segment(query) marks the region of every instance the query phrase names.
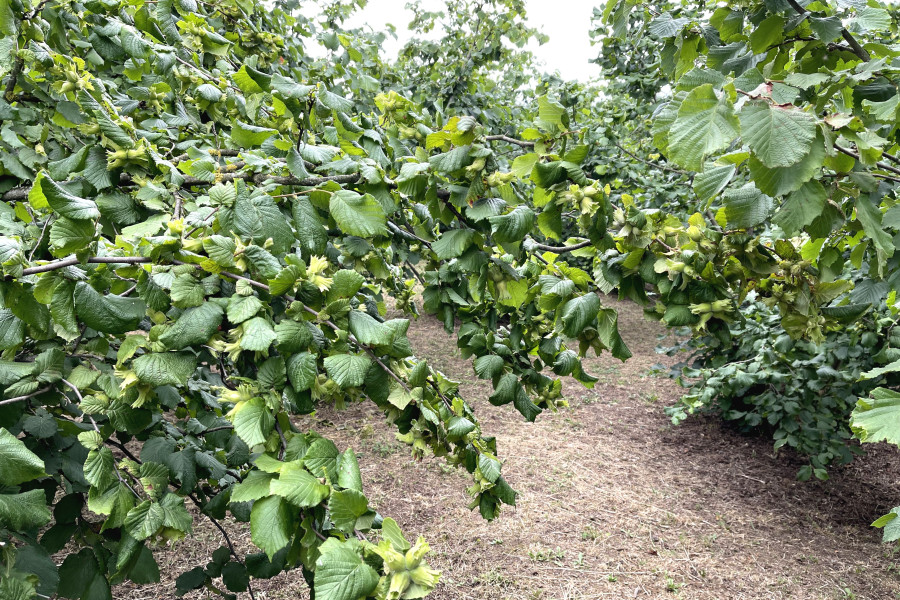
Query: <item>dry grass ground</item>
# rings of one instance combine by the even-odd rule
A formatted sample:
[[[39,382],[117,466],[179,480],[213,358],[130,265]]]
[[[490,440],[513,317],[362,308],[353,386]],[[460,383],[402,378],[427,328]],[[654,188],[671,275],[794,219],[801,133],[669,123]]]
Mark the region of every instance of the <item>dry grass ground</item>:
[[[745,437],[723,428],[717,420],[694,419],[674,428],[661,409],[676,400],[681,390],[671,381],[651,374],[661,357],[654,352],[662,328],[645,320],[638,307],[619,302],[621,330],[635,356],[625,364],[608,357],[590,360],[589,371],[602,378],[592,391],[572,383],[565,388],[572,408],[525,423],[513,410],[493,408],[485,400],[489,385],[473,379],[470,363],[459,358],[453,341],[436,321],[424,316],[409,331],[413,346],[435,366],[465,383],[464,390],[481,416],[484,431],[497,436],[506,479],[520,492],[517,508],[505,510],[497,521],[488,524],[466,507],[467,475],[447,468],[440,460],[413,461],[374,407],[363,404],[342,412],[323,410],[297,425],[317,430],[358,453],[369,499],[382,514],[394,517],[409,535],[425,535],[432,547],[431,564],[443,570],[442,585],[431,597],[437,600],[477,599],[520,600],[591,600],[605,598],[762,599],[900,599],[900,553],[879,543],[879,533],[867,525],[900,501],[900,451],[878,446],[848,467],[835,469],[829,482],[799,483],[794,476],[801,463],[787,455],[774,456],[770,440]],[[196,531],[196,540],[159,553],[165,582],[126,594],[130,599],[172,597],[173,578],[186,567],[205,561],[220,542],[216,531],[203,522]],[[254,583],[258,599],[306,598],[301,577],[296,573]],[[229,524],[240,546],[250,546],[246,525]]]

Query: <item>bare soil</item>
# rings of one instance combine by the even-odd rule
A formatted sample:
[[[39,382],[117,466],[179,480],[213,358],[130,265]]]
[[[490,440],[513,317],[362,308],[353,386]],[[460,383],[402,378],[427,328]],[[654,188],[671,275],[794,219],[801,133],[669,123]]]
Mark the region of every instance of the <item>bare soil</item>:
[[[430,599],[566,600],[612,598],[752,599],[900,599],[900,550],[880,543],[880,533],[868,524],[900,502],[900,451],[879,445],[847,467],[832,469],[829,482],[798,482],[795,477],[801,461],[787,453],[773,454],[771,440],[734,433],[714,418],[695,418],[673,427],[662,408],[677,401],[682,389],[666,377],[654,373],[654,365],[673,361],[654,352],[665,329],[645,319],[637,305],[615,302],[620,314],[620,330],[635,356],[624,364],[608,356],[588,360],[588,370],[602,379],[591,391],[569,381],[564,389],[571,408],[542,415],[530,425],[509,407],[496,408],[486,403],[490,383],[476,380],[469,361],[460,360],[453,340],[436,320],[424,316],[409,328],[412,346],[434,366],[464,383],[463,391],[478,411],[485,434],[496,435],[506,480],[520,493],[517,504],[490,524],[467,507],[468,474],[447,467],[440,459],[413,460],[374,406],[364,403],[339,412],[327,408],[297,422],[301,430],[314,429],[358,453],[368,498],[383,515],[395,518],[409,537],[424,535],[433,549],[429,563],[443,571],[441,586]],[[185,569],[205,562],[220,544],[219,534],[198,516],[194,539],[158,553],[164,582],[127,593],[129,599],[173,597],[174,578]],[[307,598],[302,576],[295,572],[253,584],[258,599]],[[227,524],[238,546],[249,548],[249,527],[233,522]]]

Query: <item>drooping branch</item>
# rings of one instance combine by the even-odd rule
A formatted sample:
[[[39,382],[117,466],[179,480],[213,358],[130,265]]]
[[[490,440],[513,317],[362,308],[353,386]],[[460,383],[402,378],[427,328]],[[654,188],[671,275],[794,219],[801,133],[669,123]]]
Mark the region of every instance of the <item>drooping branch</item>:
[[[34,397],[49,391],[53,388],[50,386],[46,386],[48,387],[41,388],[29,394],[24,395],[11,398],[0,401],[0,406],[5,405],[11,404],[28,400]]]
[[[847,42],[850,48],[849,49],[863,61],[867,63],[870,59],[870,55],[859,43],[846,28],[841,28],[841,37]],[[787,0],[792,9],[800,15],[805,15],[809,12],[795,0]]]

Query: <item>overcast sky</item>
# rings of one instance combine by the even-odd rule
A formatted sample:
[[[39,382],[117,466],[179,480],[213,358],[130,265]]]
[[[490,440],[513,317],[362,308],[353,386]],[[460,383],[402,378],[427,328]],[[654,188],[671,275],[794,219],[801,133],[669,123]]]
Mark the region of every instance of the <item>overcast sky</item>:
[[[596,56],[597,50],[590,46],[589,35],[590,24],[593,7],[603,5],[603,0],[526,0],[530,25],[540,29],[550,37],[550,41],[542,46],[535,45],[531,49],[549,72],[558,70],[565,79],[586,80],[599,74],[599,68],[587,61]],[[386,58],[393,58],[408,37],[406,27],[412,17],[412,13],[404,8],[408,0],[369,0],[369,5],[346,24],[350,26],[357,26],[367,23],[375,30],[383,30],[386,23],[392,23],[397,29],[398,40],[386,43],[383,49]],[[420,4],[431,10],[439,10],[443,5],[442,0],[421,0]]]

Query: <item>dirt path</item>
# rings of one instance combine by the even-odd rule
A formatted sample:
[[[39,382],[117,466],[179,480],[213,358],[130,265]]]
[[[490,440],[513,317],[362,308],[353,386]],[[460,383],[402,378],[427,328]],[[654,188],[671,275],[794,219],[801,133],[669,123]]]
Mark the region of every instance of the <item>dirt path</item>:
[[[485,400],[490,384],[476,381],[463,387],[480,415],[485,433],[496,435],[506,478],[520,493],[518,505],[490,524],[467,509],[467,475],[447,468],[440,459],[414,462],[373,406],[359,405],[342,412],[323,410],[298,425],[316,429],[359,454],[366,494],[381,514],[395,518],[410,536],[424,535],[432,545],[431,565],[443,570],[442,585],[431,597],[437,600],[475,599],[542,600],[621,598],[752,599],[900,599],[900,552],[879,543],[879,533],[867,525],[900,501],[900,451],[880,446],[848,467],[834,470],[830,482],[797,483],[794,476],[801,463],[787,455],[773,456],[770,440],[744,437],[722,428],[716,420],[693,419],[673,428],[661,409],[676,400],[681,390],[669,379],[652,375],[652,366],[665,358],[653,352],[662,329],[644,319],[638,306],[619,303],[621,331],[635,356],[625,364],[606,356],[590,360],[589,371],[602,377],[593,391],[569,384],[565,391],[572,408],[553,414],[543,414],[534,425],[524,422],[514,411],[492,407]],[[424,316],[410,328],[412,346],[432,364],[458,380],[473,381],[471,364],[458,358],[453,341],[436,321]],[[304,587],[294,574],[254,585],[268,599],[305,597]],[[187,545],[159,556],[162,564],[185,565]],[[197,535],[210,538],[209,553],[219,544],[202,526]],[[237,539],[247,545],[250,533],[234,526]],[[156,588],[170,596],[171,582]],[[202,545],[190,549],[202,556]]]

